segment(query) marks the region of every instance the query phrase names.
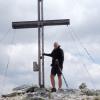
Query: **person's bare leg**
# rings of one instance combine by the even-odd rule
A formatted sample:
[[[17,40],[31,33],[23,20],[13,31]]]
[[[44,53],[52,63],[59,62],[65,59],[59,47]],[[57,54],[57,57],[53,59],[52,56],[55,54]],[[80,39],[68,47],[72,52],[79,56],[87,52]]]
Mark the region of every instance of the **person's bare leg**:
[[[58,82],[59,90],[62,86],[62,80],[61,75],[58,75]]]
[[[55,84],[54,75],[51,74],[50,76],[52,88],[55,88]]]

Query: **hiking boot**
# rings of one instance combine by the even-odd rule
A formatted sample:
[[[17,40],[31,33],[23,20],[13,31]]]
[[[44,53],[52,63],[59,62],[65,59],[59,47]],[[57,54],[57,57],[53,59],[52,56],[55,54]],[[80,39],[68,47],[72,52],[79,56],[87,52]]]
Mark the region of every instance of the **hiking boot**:
[[[52,88],[51,91],[52,92],[56,92],[56,88]]]

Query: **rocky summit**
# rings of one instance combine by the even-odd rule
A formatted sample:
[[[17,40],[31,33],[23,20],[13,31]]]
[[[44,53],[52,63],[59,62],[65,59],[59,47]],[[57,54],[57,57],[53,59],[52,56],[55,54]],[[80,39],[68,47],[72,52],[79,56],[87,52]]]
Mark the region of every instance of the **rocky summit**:
[[[55,92],[51,92],[50,89],[44,88],[40,88],[36,86],[25,86],[14,88],[12,93],[4,95],[1,96],[0,100],[100,100],[100,90],[91,90],[86,87],[84,83],[82,83],[79,87],[79,89],[60,89]]]

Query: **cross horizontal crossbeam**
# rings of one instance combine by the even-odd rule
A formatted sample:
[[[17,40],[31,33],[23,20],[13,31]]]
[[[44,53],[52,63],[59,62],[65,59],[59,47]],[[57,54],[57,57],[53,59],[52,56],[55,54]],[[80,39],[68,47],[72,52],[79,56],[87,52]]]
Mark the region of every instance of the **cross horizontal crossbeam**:
[[[12,28],[15,29],[29,28],[36,28],[44,26],[48,26],[59,25],[69,25],[70,23],[70,19],[62,19],[58,20],[48,20],[34,21],[26,21],[16,22],[12,22]]]

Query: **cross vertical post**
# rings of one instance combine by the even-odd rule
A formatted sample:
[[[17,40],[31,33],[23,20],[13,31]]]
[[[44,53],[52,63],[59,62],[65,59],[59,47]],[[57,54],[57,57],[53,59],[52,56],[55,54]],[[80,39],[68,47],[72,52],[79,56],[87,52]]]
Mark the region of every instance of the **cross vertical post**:
[[[45,77],[44,73],[45,75],[44,70],[44,56],[42,56],[42,80],[43,84],[42,82],[43,87],[45,87]],[[44,52],[44,26],[42,26],[42,55]],[[42,0],[41,5],[41,19],[43,22],[44,19],[44,17],[43,14],[44,16],[43,11],[43,0]]]
[[[41,56],[44,52],[44,27],[42,26],[41,28],[39,25],[38,30],[38,59],[39,73],[39,85],[40,87],[44,87],[44,58],[43,56],[41,60],[40,58]],[[43,22],[43,0],[38,0],[38,20],[40,23],[41,19]]]
[[[38,75],[39,79],[39,85],[41,88],[41,59],[40,61],[41,52],[40,47],[41,49],[40,45],[41,47],[40,42],[41,42],[40,39],[40,25],[38,28],[38,60],[39,72],[39,77]],[[40,2],[42,1],[38,0],[38,21],[40,21]]]

